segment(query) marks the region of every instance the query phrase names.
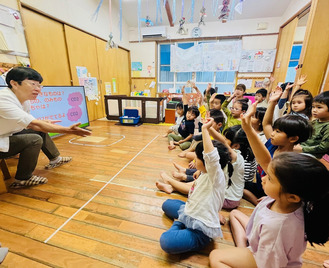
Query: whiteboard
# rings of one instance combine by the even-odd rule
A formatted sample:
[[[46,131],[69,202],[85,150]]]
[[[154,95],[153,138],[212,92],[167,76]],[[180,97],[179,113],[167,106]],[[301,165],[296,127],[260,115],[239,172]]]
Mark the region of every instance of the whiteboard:
[[[269,50],[243,50],[241,56],[239,68],[239,72],[272,72],[273,70],[276,52],[276,49],[271,49]]]

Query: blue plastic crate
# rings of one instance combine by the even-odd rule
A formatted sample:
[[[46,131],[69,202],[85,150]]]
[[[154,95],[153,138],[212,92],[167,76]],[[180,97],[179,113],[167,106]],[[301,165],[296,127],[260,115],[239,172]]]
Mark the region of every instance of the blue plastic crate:
[[[136,109],[124,109],[124,116],[119,117],[120,121],[121,124],[130,125],[134,125],[138,124],[140,120],[140,116],[138,116],[138,110]]]

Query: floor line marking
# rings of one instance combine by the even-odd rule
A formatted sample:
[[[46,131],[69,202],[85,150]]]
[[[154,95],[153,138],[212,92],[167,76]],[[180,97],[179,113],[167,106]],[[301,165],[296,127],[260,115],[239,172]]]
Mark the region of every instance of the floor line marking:
[[[159,135],[157,135],[143,148],[123,167],[105,184],[104,185],[96,194],[92,197],[81,207],[68,219],[51,235],[44,241],[44,243],[48,243],[49,240],[55,235],[72,219],[86,206],[102,191],[105,187],[125,169],[128,165],[144,151],[155,139],[159,137]]]

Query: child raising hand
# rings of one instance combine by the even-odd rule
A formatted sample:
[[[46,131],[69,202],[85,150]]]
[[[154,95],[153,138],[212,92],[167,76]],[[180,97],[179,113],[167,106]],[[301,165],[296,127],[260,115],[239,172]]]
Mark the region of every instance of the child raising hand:
[[[251,113],[248,112],[242,119],[242,126],[245,131],[258,163],[262,166],[267,175],[262,178],[263,189],[268,196],[261,201],[256,207],[250,218],[238,210],[231,211],[230,217],[232,232],[237,248],[211,251],[210,262],[212,267],[264,267],[268,268],[285,267],[302,267],[301,257],[306,248],[307,241],[322,245],[329,239],[329,223],[327,215],[327,209],[329,205],[329,172],[323,164],[311,156],[289,152],[280,153],[271,160],[271,156],[251,125]],[[309,178],[317,178],[317,183],[312,183]]]
[[[166,252],[172,254],[176,254],[193,251],[197,251],[202,249],[209,244],[212,239],[222,235],[218,212],[223,206],[225,190],[225,175],[220,165],[227,165],[222,160],[228,161],[230,159],[221,159],[219,155],[219,147],[214,147],[209,134],[209,129],[213,123],[213,118],[208,118],[202,126],[202,134],[203,142],[197,145],[196,156],[196,168],[201,171],[201,175],[194,182],[189,192],[188,199],[186,203],[180,200],[167,199],[163,204],[162,208],[166,215],[173,219],[177,219],[169,230],[165,232],[161,235],[160,242],[161,248]]]

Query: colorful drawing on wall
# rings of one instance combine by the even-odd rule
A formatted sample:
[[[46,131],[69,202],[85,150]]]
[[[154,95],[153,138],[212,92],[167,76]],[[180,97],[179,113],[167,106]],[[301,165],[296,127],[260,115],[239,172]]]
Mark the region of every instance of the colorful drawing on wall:
[[[262,88],[263,86],[263,81],[255,81],[254,87],[257,88]]]
[[[105,89],[106,95],[111,95],[111,89],[112,85],[111,87],[111,82],[105,82]]]
[[[131,65],[131,70],[134,71],[142,71],[142,62],[132,62]]]
[[[113,92],[114,93],[118,92],[117,91],[116,82],[116,78],[112,78]]]
[[[78,66],[76,66],[77,74],[78,78],[87,78],[88,75],[87,74],[88,72],[86,67]]]
[[[141,71],[132,71],[132,76],[135,77],[141,77]]]
[[[90,100],[94,100],[98,101],[99,99],[99,94],[98,89],[97,78],[93,77],[87,77],[89,78],[85,78],[84,83],[85,92],[86,96],[90,102]]]
[[[152,70],[152,66],[150,65],[148,65],[147,68],[148,75],[151,76],[152,75],[151,70]]]

